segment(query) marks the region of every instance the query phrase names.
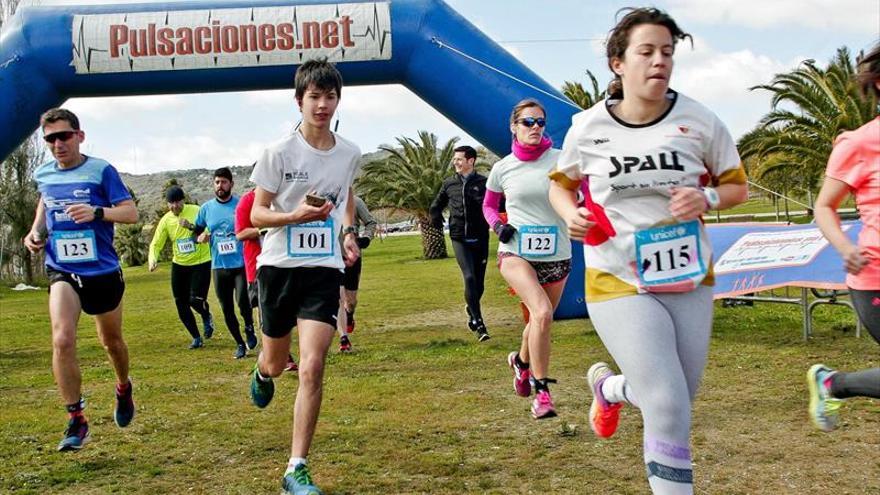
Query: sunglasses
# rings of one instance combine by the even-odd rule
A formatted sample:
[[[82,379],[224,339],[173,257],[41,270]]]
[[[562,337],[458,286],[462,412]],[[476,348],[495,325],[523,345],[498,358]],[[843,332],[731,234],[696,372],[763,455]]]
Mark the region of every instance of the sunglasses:
[[[56,140],[67,141],[77,134],[77,131],[61,131],[44,136],[43,140],[44,139],[47,143],[54,144]]]
[[[545,127],[546,123],[545,118],[537,118],[527,117],[516,120],[516,122],[530,128],[537,124],[541,128]]]

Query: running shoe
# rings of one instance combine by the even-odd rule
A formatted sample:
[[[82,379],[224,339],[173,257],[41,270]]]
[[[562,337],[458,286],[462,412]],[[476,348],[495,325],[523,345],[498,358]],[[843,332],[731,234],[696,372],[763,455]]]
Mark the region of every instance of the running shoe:
[[[246,340],[247,349],[252,350],[256,348],[258,344],[258,340],[255,334],[254,326],[250,325],[246,325],[244,329]]]
[[[297,372],[298,370],[298,366],[293,357],[289,354],[287,363],[284,369],[284,371],[289,372]]]
[[[189,347],[189,349],[195,349],[203,347],[203,341],[201,337],[195,337]]]
[[[601,387],[605,380],[615,374],[605,362],[597,362],[590,367],[587,373],[587,378],[589,386],[593,394],[593,399],[590,408],[589,416],[591,428],[598,437],[603,438],[610,438],[615,432],[618,426],[619,420],[620,410],[623,405],[622,403],[610,403],[606,401],[602,393]]]
[[[352,353],[352,345],[349,338],[345,336],[340,338],[339,352],[344,353]]]
[[[514,375],[514,381],[513,381],[515,393],[522,397],[527,397],[531,394],[530,373],[530,369],[521,369],[516,364],[516,357],[518,353],[516,351],[509,353],[507,360],[508,364]]]
[[[206,340],[211,338],[214,332],[214,324],[212,315],[209,312],[207,317],[203,319],[203,329],[204,337]]]
[[[542,419],[551,418],[557,416],[551,396],[548,390],[542,390],[537,392],[531,407],[531,412],[534,419]]]
[[[259,408],[266,408],[271,401],[274,395],[274,383],[270,377],[265,381],[258,379],[258,364],[255,363],[254,367],[251,373],[250,393],[253,404]]]
[[[299,464],[292,473],[287,473],[282,480],[282,487],[288,495],[323,495],[323,493],[314,483],[308,470],[308,466],[304,464]]]
[[[482,320],[476,320],[477,327],[475,331],[477,338],[479,342],[483,342],[491,338],[489,334],[485,325]]]
[[[234,354],[234,359],[240,359],[244,358],[247,354],[247,349],[245,345],[243,344],[239,344],[235,353]]]
[[[842,400],[831,397],[828,388],[825,384],[826,380],[836,372],[822,364],[815,364],[807,371],[807,381],[810,395],[809,408],[809,414],[816,427],[823,431],[828,432],[837,428],[839,420],[839,409],[843,401]]]
[[[58,446],[58,451],[69,451],[80,450],[90,439],[90,433],[87,420],[83,416],[78,416],[70,419],[62,440]]]
[[[131,382],[129,379],[126,392],[120,394],[117,387],[116,396],[116,406],[114,410],[114,421],[118,427],[123,428],[129,425],[135,414],[135,408],[133,400],[133,387]]]

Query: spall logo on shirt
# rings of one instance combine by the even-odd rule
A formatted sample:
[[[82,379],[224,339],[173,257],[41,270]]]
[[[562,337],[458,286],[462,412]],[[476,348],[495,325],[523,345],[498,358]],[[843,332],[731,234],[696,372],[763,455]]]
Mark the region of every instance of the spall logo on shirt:
[[[641,157],[635,156],[609,157],[614,169],[609,175],[609,178],[613,178],[621,174],[629,174],[634,172],[638,172],[662,170],[667,170],[684,171],[684,167],[680,164],[678,154],[675,150],[670,152],[663,152],[656,155],[649,155]]]

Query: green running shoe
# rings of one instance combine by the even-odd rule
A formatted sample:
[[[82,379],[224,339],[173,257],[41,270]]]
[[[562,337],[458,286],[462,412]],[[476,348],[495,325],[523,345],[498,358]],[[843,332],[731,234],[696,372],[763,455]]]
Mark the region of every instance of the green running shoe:
[[[831,431],[837,428],[839,420],[839,409],[843,401],[830,396],[829,391],[825,386],[825,382],[829,376],[836,372],[822,364],[815,364],[807,371],[807,382],[810,394],[809,409],[809,414],[813,423],[821,430],[827,432]]]
[[[308,469],[308,465],[301,464],[296,467],[292,473],[287,473],[282,480],[282,487],[288,495],[323,495],[323,493],[314,483]]]
[[[263,381],[258,378],[258,364],[255,363],[254,367],[251,373],[250,393],[253,404],[259,408],[266,408],[271,401],[274,395],[274,383],[270,377],[267,381]]]

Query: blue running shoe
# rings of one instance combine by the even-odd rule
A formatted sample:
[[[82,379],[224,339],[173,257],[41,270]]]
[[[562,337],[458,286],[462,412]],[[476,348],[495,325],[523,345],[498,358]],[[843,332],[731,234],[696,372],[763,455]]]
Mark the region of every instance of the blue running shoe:
[[[135,414],[135,406],[133,402],[133,387],[131,382],[129,379],[126,392],[120,394],[117,387],[116,398],[116,406],[114,412],[114,421],[118,427],[123,428],[129,425]]]
[[[323,493],[313,482],[306,464],[299,464],[292,473],[287,473],[282,480],[282,487],[288,495],[323,495]]]
[[[201,337],[195,337],[189,347],[189,349],[195,349],[203,347],[203,341]]]
[[[240,359],[244,358],[247,354],[246,346],[242,344],[237,346],[237,350],[234,354],[234,359]]]
[[[253,325],[246,325],[244,329],[246,340],[247,349],[252,350],[256,348],[258,344],[258,342]]]
[[[274,383],[270,377],[267,381],[263,381],[258,378],[258,364],[255,364],[251,374],[250,392],[253,404],[259,408],[266,408],[271,401],[274,395]]]
[[[207,318],[203,318],[203,333],[206,340],[211,338],[214,332],[214,324],[212,315],[209,312]]]
[[[65,436],[58,446],[58,451],[76,451],[81,449],[90,439],[90,433],[88,423],[82,415],[77,417],[71,418],[65,431]]]
[[[810,395],[809,408],[809,414],[816,427],[823,431],[828,432],[836,429],[839,421],[839,409],[843,401],[830,396],[830,392],[825,385],[825,381],[835,371],[822,364],[815,364],[807,371],[807,381]]]

